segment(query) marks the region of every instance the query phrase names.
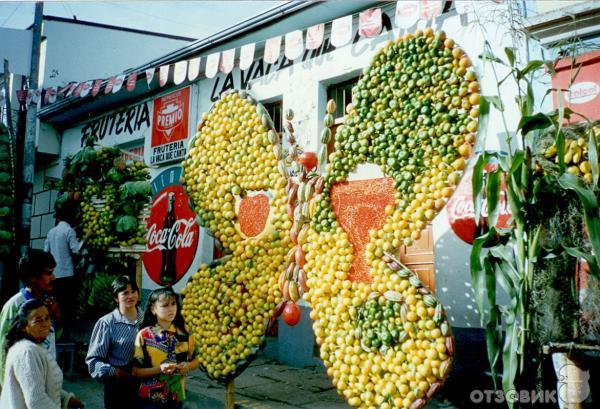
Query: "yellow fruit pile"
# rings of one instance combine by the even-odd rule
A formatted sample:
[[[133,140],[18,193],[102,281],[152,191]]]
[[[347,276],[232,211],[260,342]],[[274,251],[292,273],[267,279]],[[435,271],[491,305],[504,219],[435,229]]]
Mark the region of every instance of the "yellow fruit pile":
[[[284,268],[284,257],[291,247],[289,233],[291,222],[286,213],[286,177],[277,171],[281,155],[281,142],[265,109],[243,91],[234,91],[223,95],[202,118],[197,135],[191,142],[188,156],[183,162],[183,181],[192,202],[203,223],[222,244],[227,256],[214,266],[203,265],[183,289],[184,299],[182,310],[186,322],[198,341],[202,366],[211,377],[224,381],[235,377],[245,366],[263,341],[266,325],[281,297],[276,281]],[[268,229],[253,237],[248,237],[241,232],[238,214],[241,199],[261,192],[269,197],[270,210],[267,221]]]
[[[353,100],[345,126],[336,133],[336,151],[330,157],[322,195],[305,241],[300,244],[305,254],[309,290],[305,297],[311,304],[315,333],[328,374],[350,405],[364,408],[387,407],[418,409],[439,389],[449,372],[454,345],[443,308],[415,274],[405,269],[393,256],[401,245],[410,245],[421,236],[421,232],[444,206],[460,179],[467,159],[471,153],[477,127],[479,86],[469,58],[444,33],[426,29],[400,38],[379,50],[353,90]],[[331,188],[337,183],[345,181],[356,165],[367,162],[379,165],[385,174],[393,179],[396,192],[394,205],[385,207],[386,218],[382,226],[371,231],[363,256],[370,270],[371,282],[357,282],[348,279],[356,251],[347,234],[336,219],[330,196]]]
[[[564,162],[566,166],[566,171],[571,174],[581,176],[586,183],[591,184],[593,180],[591,166],[588,156],[588,142],[582,137],[575,139],[566,139],[564,147]],[[557,146],[553,144],[544,150],[544,157],[557,163],[559,162]]]

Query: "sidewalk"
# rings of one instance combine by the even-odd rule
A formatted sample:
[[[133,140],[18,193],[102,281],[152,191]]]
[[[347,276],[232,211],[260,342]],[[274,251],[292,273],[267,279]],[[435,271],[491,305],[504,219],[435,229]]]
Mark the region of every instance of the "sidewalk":
[[[344,399],[339,396],[326,375],[322,367],[300,369],[280,364],[259,354],[258,358],[235,380],[235,397],[236,407],[242,409],[345,409],[349,408]],[[210,380],[202,371],[194,371],[188,378],[187,385],[188,395],[186,408],[195,409],[217,409],[224,408],[225,394],[225,385]],[[103,389],[101,384],[81,374],[77,374],[75,379],[64,381],[64,389],[74,393],[85,403],[86,409],[103,409]],[[427,405],[427,409],[456,409],[448,401],[434,400]]]

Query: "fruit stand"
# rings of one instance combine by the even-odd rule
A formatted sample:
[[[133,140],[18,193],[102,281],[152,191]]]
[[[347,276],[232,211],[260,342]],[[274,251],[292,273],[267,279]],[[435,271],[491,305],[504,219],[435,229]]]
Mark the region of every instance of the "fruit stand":
[[[140,161],[125,161],[119,149],[96,145],[96,138],[92,136],[87,139],[83,148],[71,157],[66,158],[62,180],[49,182],[49,186],[61,192],[56,201],[55,210],[69,215],[80,238],[86,236],[83,259],[79,269],[88,273],[84,277],[77,314],[80,318],[88,313],[90,308],[97,310],[91,316],[105,313],[113,307],[110,285],[115,275],[122,274],[129,269],[133,260],[136,280],[141,289],[142,266],[141,256],[145,249],[145,219],[151,191],[147,167]]]

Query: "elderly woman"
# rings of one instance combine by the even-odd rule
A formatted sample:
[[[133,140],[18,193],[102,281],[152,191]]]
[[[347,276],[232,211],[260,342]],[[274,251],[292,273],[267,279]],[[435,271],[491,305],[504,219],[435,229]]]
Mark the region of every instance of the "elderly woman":
[[[82,402],[73,395],[62,390],[63,375],[56,361],[42,345],[50,331],[51,321],[48,309],[41,300],[34,299],[25,302],[20,307],[18,313],[14,318],[7,336],[8,353],[6,362],[4,383],[0,400],[0,408],[23,409],[48,409],[79,408],[83,407]]]

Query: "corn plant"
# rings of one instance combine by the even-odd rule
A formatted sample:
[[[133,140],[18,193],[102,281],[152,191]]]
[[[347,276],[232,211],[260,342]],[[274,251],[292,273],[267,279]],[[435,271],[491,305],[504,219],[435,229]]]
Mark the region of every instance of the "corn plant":
[[[475,239],[470,257],[471,275],[477,307],[485,333],[488,357],[495,386],[501,373],[502,388],[505,394],[520,384],[528,362],[527,352],[531,342],[531,292],[538,261],[543,257],[549,257],[563,251],[572,256],[584,258],[589,263],[591,274],[600,278],[600,220],[598,194],[598,155],[596,135],[589,126],[587,154],[591,168],[592,182],[587,183],[569,171],[564,162],[565,144],[564,120],[575,113],[559,103],[558,109],[549,113],[535,112],[534,80],[545,69],[553,73],[553,63],[539,60],[530,61],[523,67],[518,66],[513,48],[505,48],[506,59],[501,59],[492,53],[490,45],[486,42],[484,52],[480,57],[490,68],[496,77],[498,95],[504,81],[513,81],[517,87],[516,102],[521,112],[516,134],[510,132],[503,102],[498,96],[483,96],[480,102],[480,131],[485,134],[491,108],[501,113],[507,148],[506,154],[486,152],[480,155],[474,167],[473,186],[476,220],[480,220],[482,200],[486,196],[488,207],[487,223],[489,230]],[[580,200],[589,247],[574,246],[563,241],[558,248],[546,250],[542,244],[543,221],[534,216],[545,203],[540,203],[542,192],[559,191]],[[542,172],[536,161],[539,138],[552,136],[558,163],[555,172]],[[501,229],[495,227],[498,217],[501,184],[505,185],[508,206],[512,214],[511,228]],[[508,295],[508,304],[500,304],[497,300],[497,285]],[[498,164],[495,170],[484,172],[484,166],[491,161]],[[503,78],[498,77],[498,68],[501,64],[509,73]],[[558,101],[562,101],[561,90],[554,90],[558,95]],[[508,402],[511,409],[515,403]]]

